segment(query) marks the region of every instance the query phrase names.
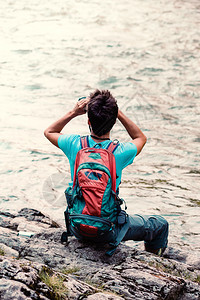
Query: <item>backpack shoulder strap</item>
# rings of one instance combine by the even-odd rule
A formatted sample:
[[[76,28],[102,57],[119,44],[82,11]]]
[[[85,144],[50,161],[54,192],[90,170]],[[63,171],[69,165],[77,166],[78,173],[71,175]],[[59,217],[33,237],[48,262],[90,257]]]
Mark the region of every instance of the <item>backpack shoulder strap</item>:
[[[107,147],[106,149],[113,153],[119,145],[119,141],[117,140],[113,140],[115,141],[110,142]]]
[[[113,153],[119,145],[119,141],[117,140],[113,140],[115,141],[111,141],[106,148],[108,150]],[[90,147],[89,144],[89,137],[87,136],[81,136],[80,141],[82,150],[84,148]]]
[[[83,136],[80,138],[81,148],[81,149],[89,147],[89,140],[88,136]]]

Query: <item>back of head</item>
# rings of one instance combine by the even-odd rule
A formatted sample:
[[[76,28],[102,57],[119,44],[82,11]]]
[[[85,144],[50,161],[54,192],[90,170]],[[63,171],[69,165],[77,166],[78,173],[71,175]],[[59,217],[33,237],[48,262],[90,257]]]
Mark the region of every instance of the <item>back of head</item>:
[[[101,90],[103,91],[96,90],[95,92],[90,95],[90,100],[88,104],[88,117],[90,121],[94,134],[98,136],[101,136],[109,132],[112,128],[116,121],[118,113],[118,107],[117,103],[115,99],[108,90]]]

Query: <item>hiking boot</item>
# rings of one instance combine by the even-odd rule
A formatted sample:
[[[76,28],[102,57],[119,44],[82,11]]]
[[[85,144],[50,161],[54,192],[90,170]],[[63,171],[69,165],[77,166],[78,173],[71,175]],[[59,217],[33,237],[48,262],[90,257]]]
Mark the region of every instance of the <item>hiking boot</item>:
[[[164,252],[166,248],[164,248],[152,249],[145,245],[145,251],[155,254],[161,257],[162,257]]]
[[[159,248],[155,254],[161,257],[162,257],[163,254],[165,250],[165,248]]]

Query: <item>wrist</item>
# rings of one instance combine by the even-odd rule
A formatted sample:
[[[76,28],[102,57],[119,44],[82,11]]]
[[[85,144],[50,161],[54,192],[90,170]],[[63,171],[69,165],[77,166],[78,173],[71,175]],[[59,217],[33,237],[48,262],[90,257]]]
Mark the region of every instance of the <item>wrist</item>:
[[[121,112],[123,111],[118,110],[118,116],[117,116],[120,121],[126,116]]]
[[[73,110],[69,111],[69,113],[67,115],[68,118],[69,116],[71,120],[72,119],[76,117],[78,115],[76,111],[74,110]]]

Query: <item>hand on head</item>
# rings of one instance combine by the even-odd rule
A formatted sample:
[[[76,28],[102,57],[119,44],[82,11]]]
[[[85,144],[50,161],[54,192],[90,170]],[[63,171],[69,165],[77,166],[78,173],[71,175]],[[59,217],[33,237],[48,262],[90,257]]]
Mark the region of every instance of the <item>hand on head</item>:
[[[87,109],[87,105],[90,100],[90,98],[88,97],[86,98],[84,98],[78,101],[75,106],[73,110],[76,115],[81,115],[86,113]]]

